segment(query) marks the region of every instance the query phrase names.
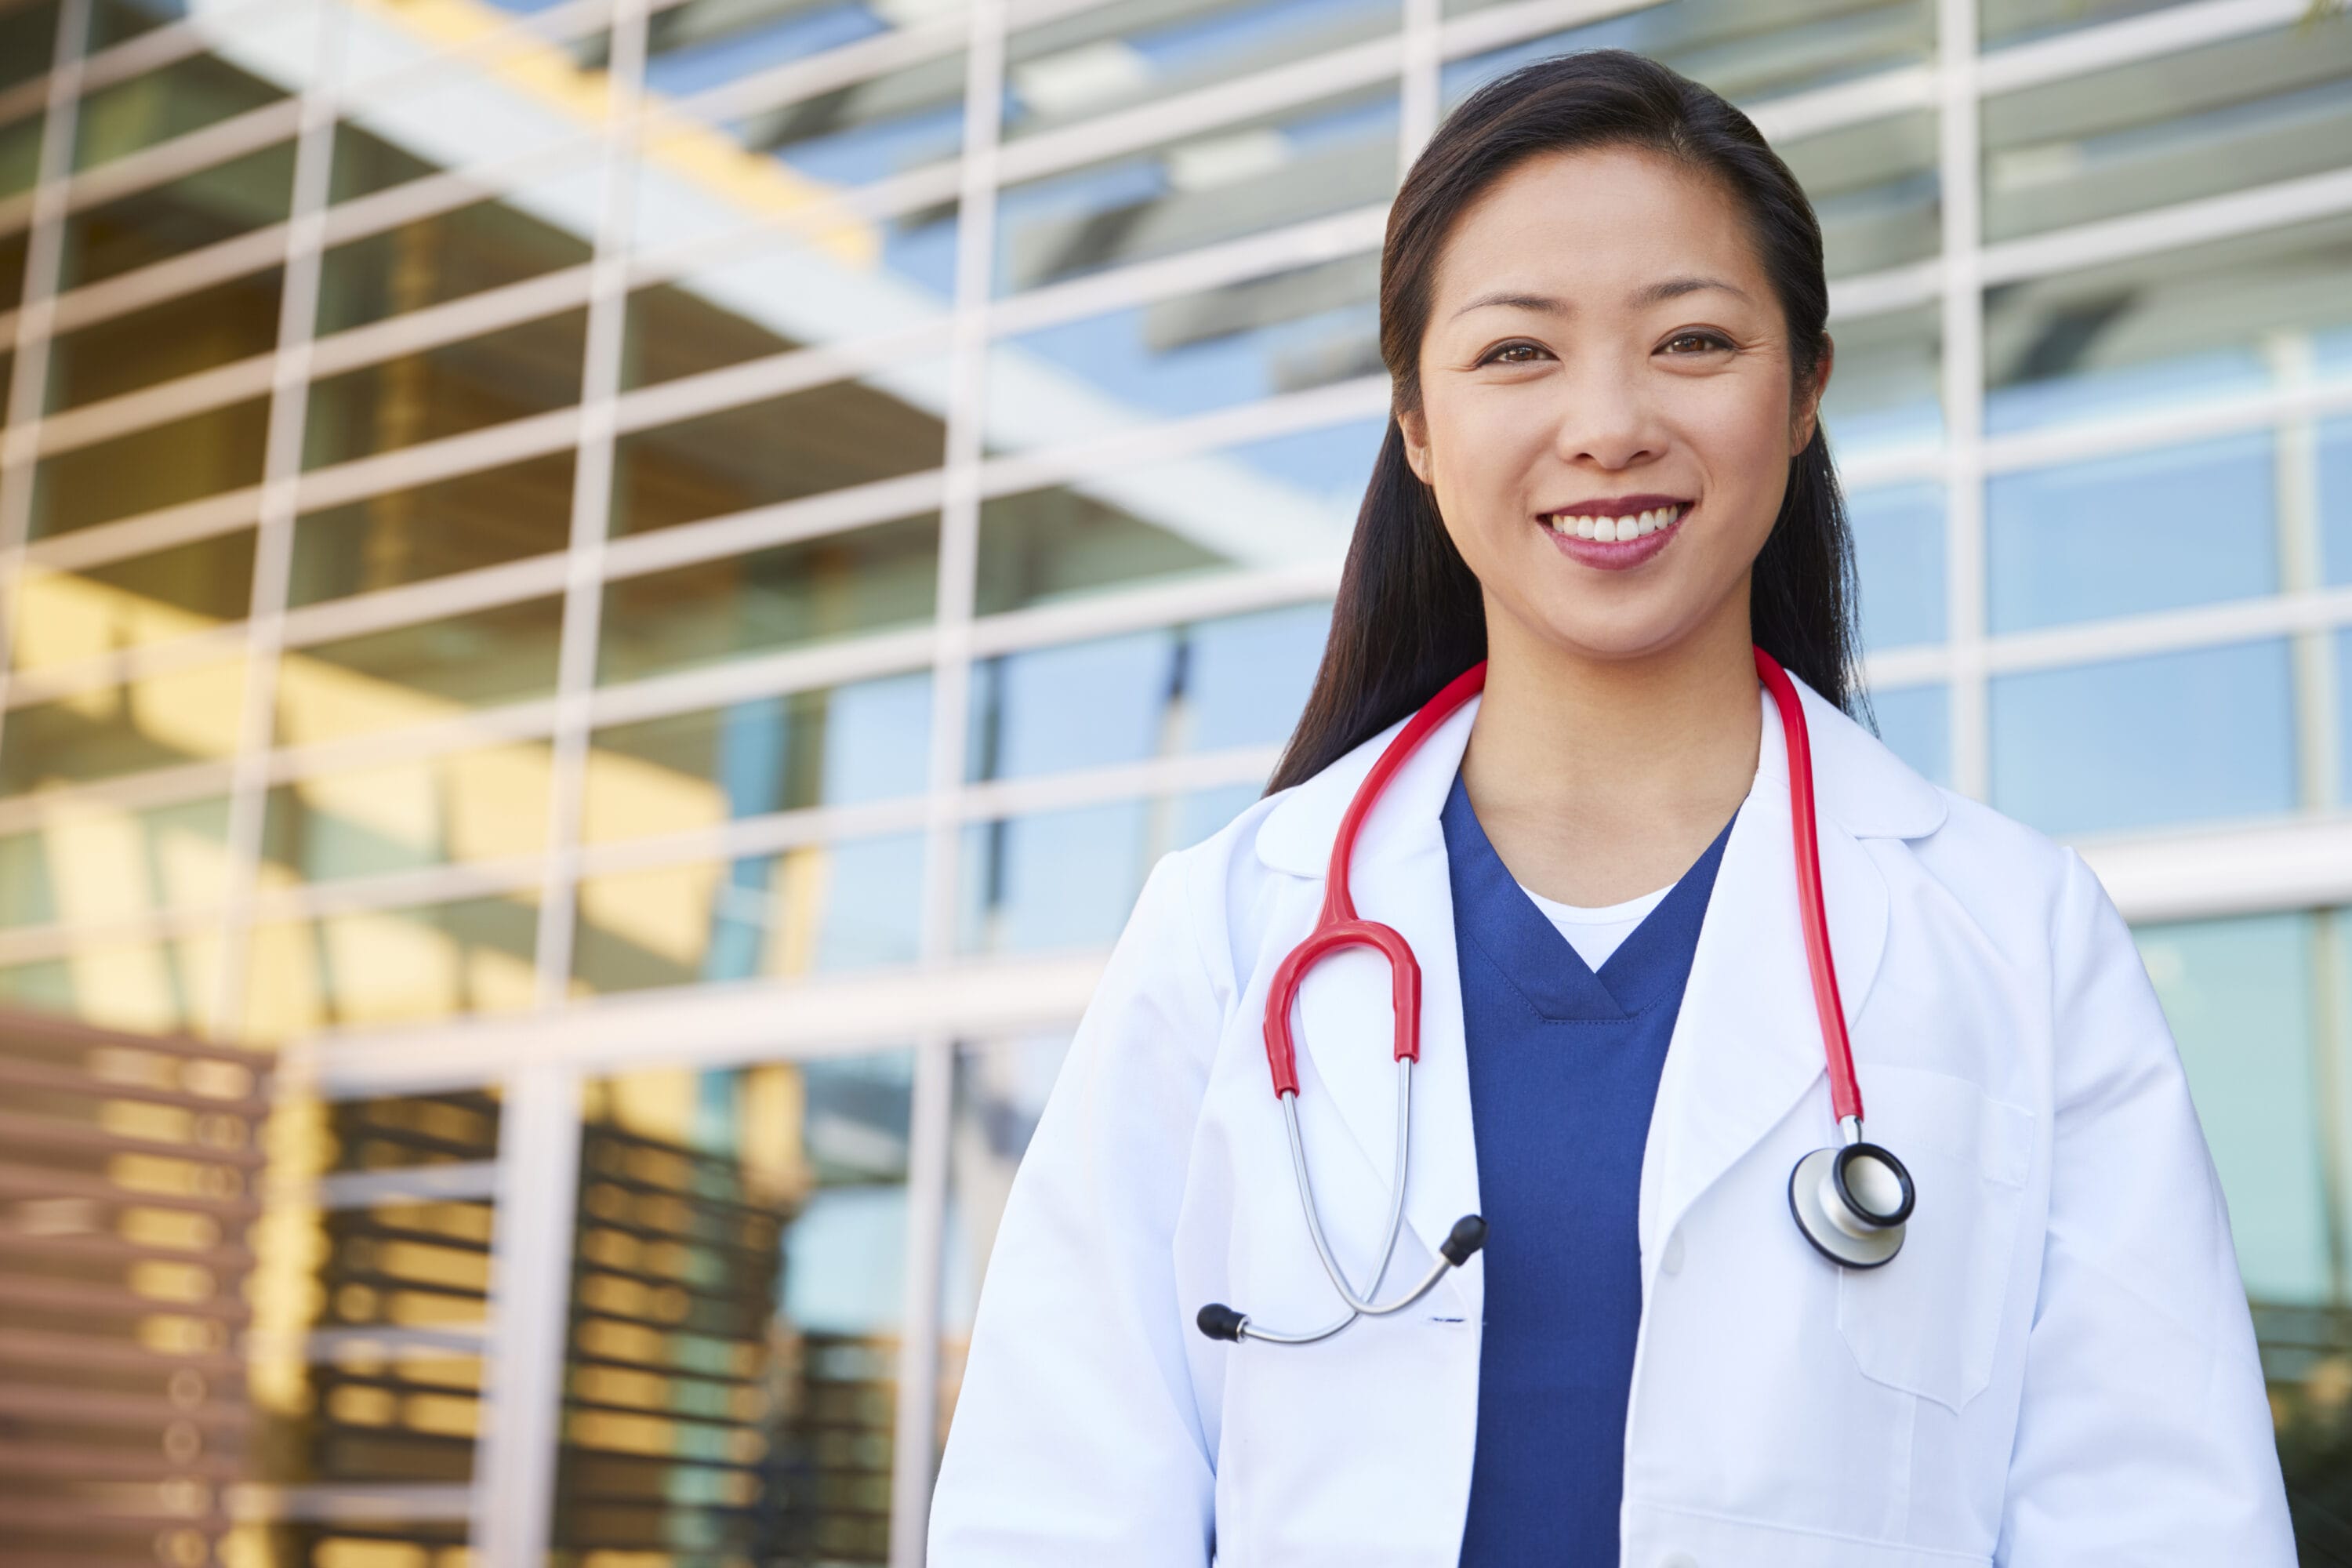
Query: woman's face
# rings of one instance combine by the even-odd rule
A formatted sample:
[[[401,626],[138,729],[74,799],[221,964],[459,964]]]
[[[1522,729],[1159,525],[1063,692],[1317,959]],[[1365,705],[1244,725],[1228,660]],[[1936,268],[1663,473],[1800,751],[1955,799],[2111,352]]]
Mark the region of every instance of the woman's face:
[[[1828,353],[1806,397],[1792,396],[1791,359],[1783,317],[1732,201],[1707,180],[1650,151],[1612,148],[1538,155],[1501,178],[1461,216],[1440,259],[1420,359],[1421,410],[1400,417],[1411,466],[1433,489],[1446,528],[1484,590],[1491,641],[1538,640],[1588,658],[1616,661],[1660,652],[1706,628],[1746,627],[1748,573],[1780,510],[1791,457],[1809,441]]]

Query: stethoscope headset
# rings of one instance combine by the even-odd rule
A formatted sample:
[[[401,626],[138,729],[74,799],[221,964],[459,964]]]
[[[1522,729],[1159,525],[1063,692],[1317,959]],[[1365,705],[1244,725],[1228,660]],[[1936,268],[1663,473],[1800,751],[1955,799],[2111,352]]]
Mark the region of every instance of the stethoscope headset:
[[[1419,1055],[1420,970],[1411,946],[1396,929],[1357,916],[1349,888],[1349,865],[1360,827],[1389,782],[1433,730],[1483,688],[1487,668],[1483,659],[1447,684],[1412,717],[1383,751],[1351,798],[1335,839],[1317,925],[1277,967],[1267,994],[1264,1030],[1274,1088],[1284,1116],[1294,1175],[1309,1234],[1332,1287],[1349,1309],[1345,1317],[1316,1331],[1285,1332],[1261,1326],[1224,1303],[1208,1303],[1196,1315],[1200,1331],[1213,1339],[1297,1345],[1328,1339],[1362,1317],[1390,1316],[1412,1305],[1479,1250],[1487,1237],[1486,1222],[1474,1214],[1456,1221],[1428,1273],[1404,1295],[1384,1304],[1374,1301],[1402,1229],[1410,1132],[1411,1075]],[[1296,1103],[1299,1089],[1290,1016],[1305,976],[1318,961],[1349,947],[1370,947],[1386,957],[1392,984],[1393,1056],[1399,1070],[1393,1173],[1384,1247],[1369,1289],[1360,1296],[1339,1266],[1321,1224],[1306,1159]],[[1832,1263],[1858,1269],[1882,1267],[1900,1250],[1916,1196],[1912,1178],[1894,1153],[1863,1139],[1863,1110],[1833,967],[1821,881],[1809,736],[1798,692],[1781,666],[1759,647],[1754,663],[1780,715],[1786,746],[1800,911],[1814,999],[1824,1043],[1832,1106],[1843,1143],[1809,1152],[1792,1168],[1789,1205],[1805,1240]]]

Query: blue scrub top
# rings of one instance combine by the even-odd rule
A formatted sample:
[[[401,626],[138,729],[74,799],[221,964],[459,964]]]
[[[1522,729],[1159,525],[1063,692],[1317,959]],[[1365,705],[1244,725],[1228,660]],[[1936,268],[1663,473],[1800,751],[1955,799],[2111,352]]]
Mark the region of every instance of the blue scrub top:
[[[1616,1568],[1625,1415],[1641,1305],[1637,1214],[1640,1172],[1660,1075],[1730,824],[1595,973],[1514,879],[1482,831],[1458,773],[1442,814],[1453,896],[1482,1213],[1489,1224],[1474,1469],[1460,1562],[1466,1568]]]

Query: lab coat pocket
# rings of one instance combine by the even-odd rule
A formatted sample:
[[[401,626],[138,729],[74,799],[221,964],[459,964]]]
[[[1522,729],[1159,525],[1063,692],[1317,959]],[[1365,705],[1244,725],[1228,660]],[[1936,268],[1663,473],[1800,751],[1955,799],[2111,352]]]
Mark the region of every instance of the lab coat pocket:
[[[1861,1068],[1868,1138],[1897,1154],[1913,1173],[1916,1200],[1901,1252],[1879,1268],[1840,1270],[1837,1324],[1862,1373],[1874,1381],[1923,1396],[1957,1413],[1990,1381],[2033,1142],[2034,1113],[1991,1098],[1965,1079],[1929,1070],[1872,1062]]]

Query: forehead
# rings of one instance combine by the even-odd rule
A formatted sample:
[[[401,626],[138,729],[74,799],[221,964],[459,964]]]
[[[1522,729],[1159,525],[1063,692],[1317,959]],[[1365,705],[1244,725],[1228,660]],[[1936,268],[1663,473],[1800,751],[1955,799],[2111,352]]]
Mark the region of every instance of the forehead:
[[[1643,148],[1608,147],[1533,155],[1500,177],[1459,215],[1439,257],[1432,296],[1433,325],[1442,325],[1453,302],[1498,283],[1550,281],[1564,288],[1580,279],[1585,289],[1634,286],[1663,271],[1707,271],[1738,284],[1760,300],[1761,277],[1742,213],[1719,183],[1677,161]]]

